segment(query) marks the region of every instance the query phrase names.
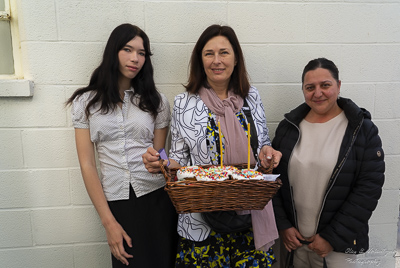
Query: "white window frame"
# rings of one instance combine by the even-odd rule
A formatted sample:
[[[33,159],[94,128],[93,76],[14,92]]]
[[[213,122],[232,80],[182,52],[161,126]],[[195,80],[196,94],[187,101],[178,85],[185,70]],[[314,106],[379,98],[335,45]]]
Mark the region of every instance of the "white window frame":
[[[12,39],[12,45],[14,64],[14,74],[10,75],[0,75],[0,97],[29,97],[33,95],[33,82],[29,80],[25,80],[24,78],[21,61],[21,49],[19,36],[18,23],[17,0],[0,0],[5,2],[5,11],[0,12],[0,19],[5,20],[9,20]]]

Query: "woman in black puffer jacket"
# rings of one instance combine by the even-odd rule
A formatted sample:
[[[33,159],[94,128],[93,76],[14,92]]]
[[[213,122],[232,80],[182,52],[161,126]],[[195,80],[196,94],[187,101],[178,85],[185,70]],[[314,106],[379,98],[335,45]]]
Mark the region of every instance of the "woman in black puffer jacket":
[[[355,254],[364,253],[369,248],[368,229],[368,221],[381,195],[385,168],[384,155],[377,127],[372,123],[370,113],[359,107],[349,99],[339,97],[341,83],[335,63],[323,58],[310,61],[303,71],[302,79],[305,102],[287,114],[278,126],[272,146],[283,154],[280,164],[273,172],[281,175],[283,185],[273,200],[276,220],[282,243],[289,252],[294,250],[294,267],[322,267],[327,264],[328,268],[339,267],[351,267],[357,263]]]

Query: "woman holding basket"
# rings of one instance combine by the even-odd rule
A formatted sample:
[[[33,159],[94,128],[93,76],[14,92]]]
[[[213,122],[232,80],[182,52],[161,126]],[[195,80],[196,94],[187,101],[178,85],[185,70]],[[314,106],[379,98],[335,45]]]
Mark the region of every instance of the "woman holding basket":
[[[256,163],[258,153],[262,165],[266,167],[274,159],[273,166],[277,166],[281,157],[281,153],[273,149],[270,145],[264,110],[259,93],[256,88],[250,86],[246,70],[242,51],[236,35],[232,28],[227,26],[211,25],[202,33],[195,46],[191,57],[189,81],[185,87],[187,91],[175,97],[171,126],[171,134],[172,140],[170,152],[170,167],[176,167],[194,165],[220,164],[222,154],[224,164],[247,163],[247,136],[250,131],[247,127],[248,120],[254,121],[253,126],[257,133],[258,146],[254,155],[250,155],[252,164]],[[176,267],[270,267],[275,261],[271,246],[277,235],[276,227],[273,218],[271,201],[263,211],[269,215],[272,220],[268,226],[263,226],[269,235],[268,239],[260,239],[262,246],[255,245],[253,229],[230,233],[220,233],[213,230],[203,219],[200,213],[179,214],[178,231],[180,238],[176,263]],[[150,147],[142,157],[146,167],[151,172],[155,173],[160,171],[157,151]],[[220,148],[219,131],[222,131],[222,148]],[[250,110],[251,119],[245,115]],[[217,127],[219,121],[221,128]]]

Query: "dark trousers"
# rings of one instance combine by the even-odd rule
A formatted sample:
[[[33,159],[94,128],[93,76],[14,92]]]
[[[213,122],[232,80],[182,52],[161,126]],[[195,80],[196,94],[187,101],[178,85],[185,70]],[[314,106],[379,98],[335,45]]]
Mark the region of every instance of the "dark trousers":
[[[129,248],[124,240],[124,246],[127,253],[133,255],[133,258],[128,259],[129,267],[123,264],[112,255],[112,268],[124,267],[153,268],[169,268],[175,266],[175,262],[178,237],[177,230],[177,214],[166,192],[161,188],[144,196],[137,198],[131,186],[130,188],[130,196],[129,200],[108,201],[111,210],[115,218],[128,234],[132,240],[132,248]]]

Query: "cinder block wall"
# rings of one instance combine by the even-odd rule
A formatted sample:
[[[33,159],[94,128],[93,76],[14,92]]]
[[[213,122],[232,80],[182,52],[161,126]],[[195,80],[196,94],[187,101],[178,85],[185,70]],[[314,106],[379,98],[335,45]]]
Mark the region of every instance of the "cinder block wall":
[[[359,263],[359,267],[394,267],[399,200],[398,168],[400,164],[400,0],[337,0],[199,1],[62,0],[17,0],[24,75],[35,83],[34,95],[30,98],[0,98],[0,267],[52,268],[57,267],[110,267],[110,256],[103,228],[84,188],[76,155],[73,130],[68,109],[63,108],[63,104],[76,88],[86,85],[93,70],[99,63],[105,42],[113,28],[122,23],[127,22],[138,25],[149,35],[152,45],[155,76],[158,88],[167,95],[172,105],[174,96],[183,91],[181,84],[187,82],[187,69],[191,50],[200,33],[209,25],[215,23],[228,24],[234,28],[243,47],[251,80],[261,93],[272,138],[278,123],[285,113],[303,101],[300,82],[302,68],[311,59],[323,56],[331,59],[339,66],[342,82],[341,96],[350,98],[370,111],[383,139],[387,166],[386,181],[382,198],[370,222],[370,250]]]

